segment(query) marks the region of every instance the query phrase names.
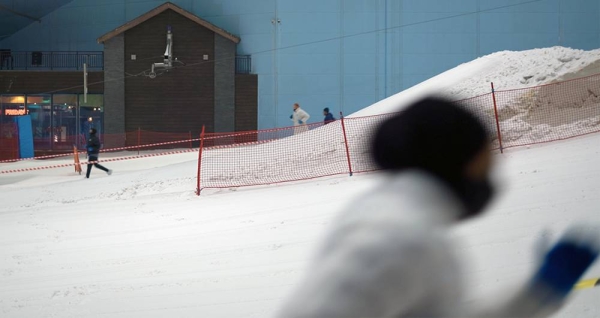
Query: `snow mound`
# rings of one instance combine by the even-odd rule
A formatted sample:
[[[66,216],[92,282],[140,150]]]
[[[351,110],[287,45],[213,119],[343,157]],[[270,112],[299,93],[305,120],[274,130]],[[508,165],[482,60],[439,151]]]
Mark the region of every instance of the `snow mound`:
[[[361,110],[348,117],[368,116],[394,112],[413,101],[423,96],[433,94],[446,96],[454,100],[458,100],[486,94],[491,92],[490,82],[493,82],[496,90],[504,90],[524,88],[552,83],[600,73],[600,49],[587,51],[556,46],[556,47],[518,51],[503,51],[490,54],[460,65],[441,74]]]
[[[585,51],[561,47],[546,48],[521,51],[503,51],[491,54],[461,65],[351,115],[350,117],[368,116],[398,111],[416,99],[432,94],[445,96],[453,100],[460,100],[490,94],[492,81],[496,89],[501,132],[506,146],[515,146],[567,138],[583,134],[600,131],[600,76],[590,76],[600,73],[600,50]],[[483,115],[485,123],[495,132],[495,116],[491,100],[470,107],[476,107],[475,112]]]
[[[547,84],[600,73],[600,50],[585,51],[562,47],[546,48],[521,51],[500,51],[481,58],[492,59],[497,62],[493,68],[482,70],[480,75],[463,80],[444,92],[455,99],[460,99],[490,93],[490,83],[493,82],[496,90],[503,90],[523,88]]]

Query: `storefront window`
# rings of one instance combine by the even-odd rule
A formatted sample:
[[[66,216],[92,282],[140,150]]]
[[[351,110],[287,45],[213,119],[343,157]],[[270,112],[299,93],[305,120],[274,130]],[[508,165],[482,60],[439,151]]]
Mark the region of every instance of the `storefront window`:
[[[1,112],[0,114],[0,118],[2,118],[2,122],[6,122],[8,121],[12,122],[12,116],[26,115],[27,111],[25,105],[25,95],[0,95],[0,108]]]
[[[14,123],[14,117],[27,114],[27,111],[25,107],[25,97],[22,95],[0,95],[0,138],[12,138],[17,136],[16,126]]]
[[[78,139],[85,140],[85,136],[78,136],[77,123],[77,94],[57,94],[52,96],[52,103],[53,133],[52,135],[53,149],[72,149],[73,145],[78,143]]]
[[[31,117],[34,142],[34,147],[37,149],[48,149],[50,148],[52,132],[51,109],[51,95],[26,95],[28,113]]]
[[[81,132],[87,136],[89,131],[92,127],[96,129],[102,142],[103,134],[103,98],[104,96],[100,94],[87,94],[87,101],[84,101],[84,96],[79,94],[80,118],[80,126]]]
[[[30,115],[34,142],[34,150],[70,150],[75,144],[80,149],[84,148],[90,128],[95,128],[99,133],[100,141],[104,139],[103,133],[104,121],[103,113],[104,107],[102,94],[88,94],[86,102],[82,94],[43,94],[21,95],[4,94],[0,96],[0,126],[5,123],[14,123],[14,116]],[[1,127],[0,131],[7,130]]]

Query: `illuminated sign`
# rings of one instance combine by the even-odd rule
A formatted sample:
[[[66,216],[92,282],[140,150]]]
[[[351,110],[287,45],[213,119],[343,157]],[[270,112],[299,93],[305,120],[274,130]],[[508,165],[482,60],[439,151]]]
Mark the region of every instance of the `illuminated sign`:
[[[5,115],[10,116],[15,116],[26,115],[27,113],[28,112],[24,109],[6,109],[5,111]]]

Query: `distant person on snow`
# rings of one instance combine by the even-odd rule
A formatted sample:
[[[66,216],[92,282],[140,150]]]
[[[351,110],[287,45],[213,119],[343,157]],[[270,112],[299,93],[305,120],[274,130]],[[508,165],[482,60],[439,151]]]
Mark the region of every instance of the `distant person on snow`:
[[[306,276],[277,315],[282,318],[305,317],[537,317],[551,315],[561,308],[574,285],[597,257],[600,247],[598,232],[591,228],[571,229],[552,247],[545,251],[536,272],[521,289],[511,294],[498,295],[510,298],[495,304],[482,304],[481,308],[471,308],[465,304],[458,255],[454,252],[449,233],[452,227],[461,222],[480,215],[494,194],[494,187],[490,179],[492,164],[487,131],[476,117],[459,106],[437,98],[425,98],[413,104],[400,113],[382,123],[377,129],[372,140],[372,155],[374,160],[388,175],[383,184],[350,203],[342,214],[333,223],[333,227],[306,272]]]
[[[88,161],[89,162],[93,162],[98,161],[99,152],[101,145],[99,139],[96,134],[97,134],[97,130],[94,128],[90,128],[89,133],[90,135],[86,147],[87,147]],[[112,175],[112,170],[108,169],[101,165],[97,163],[92,164],[88,163],[87,168],[86,178],[89,178],[91,172],[92,166],[94,166],[99,169],[105,171],[108,175]]]
[[[324,120],[324,124],[327,124],[332,122],[336,120],[333,115],[333,114],[330,113],[329,108],[324,108],[323,113],[324,117],[325,116]]]
[[[300,107],[298,103],[293,104],[293,113],[290,117],[291,121],[292,120],[295,127],[294,130],[294,134],[297,134],[303,132],[308,131],[307,121],[308,121],[310,117],[308,113],[301,108]]]

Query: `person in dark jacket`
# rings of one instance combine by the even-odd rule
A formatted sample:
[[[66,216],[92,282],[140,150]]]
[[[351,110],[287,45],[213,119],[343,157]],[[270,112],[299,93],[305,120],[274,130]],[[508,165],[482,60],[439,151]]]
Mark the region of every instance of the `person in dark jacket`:
[[[89,132],[90,135],[86,145],[87,149],[88,158],[88,162],[93,162],[98,161],[99,151],[101,146],[99,139],[96,134],[97,134],[97,130],[95,128],[91,128]],[[89,178],[92,167],[93,166],[101,170],[105,171],[108,175],[112,175],[112,170],[108,169],[105,167],[97,163],[88,163],[87,168],[86,178]]]
[[[327,124],[336,120],[333,115],[333,114],[330,113],[329,108],[324,108],[323,113],[324,117],[325,116],[324,120],[324,124]]]

